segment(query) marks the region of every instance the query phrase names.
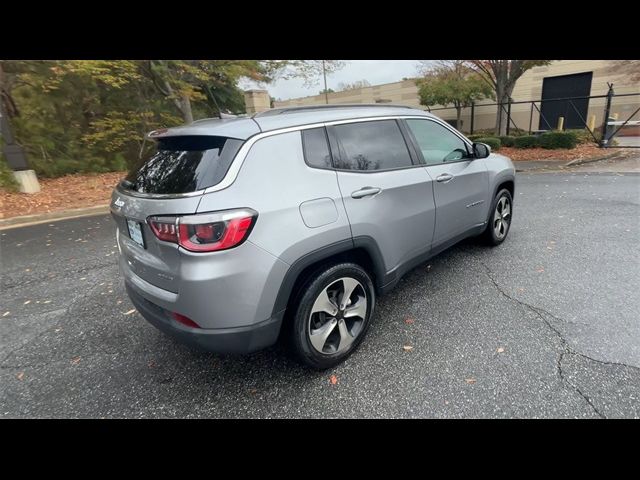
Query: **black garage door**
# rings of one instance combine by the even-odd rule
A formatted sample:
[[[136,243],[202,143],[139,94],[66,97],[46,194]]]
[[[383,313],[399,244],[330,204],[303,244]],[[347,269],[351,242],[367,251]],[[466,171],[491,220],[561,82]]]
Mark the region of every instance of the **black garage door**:
[[[586,97],[590,96],[593,71],[576,74],[544,78],[543,84],[541,110],[542,114],[540,118],[539,129],[543,130],[556,129],[559,116],[564,117],[564,128],[585,128],[589,99],[573,100],[574,109],[569,101],[548,101],[551,99],[573,97]]]

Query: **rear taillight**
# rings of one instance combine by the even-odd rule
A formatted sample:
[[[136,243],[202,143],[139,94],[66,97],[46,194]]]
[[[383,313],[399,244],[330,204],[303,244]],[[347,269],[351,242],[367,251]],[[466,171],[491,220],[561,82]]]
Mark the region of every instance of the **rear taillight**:
[[[154,234],[161,240],[169,242],[178,243],[178,231],[176,219],[175,217],[165,217],[157,220],[153,217],[149,220],[149,224]]]
[[[153,232],[160,240],[175,243],[190,251],[197,252],[210,252],[228,249],[239,245],[247,238],[257,218],[257,212],[250,209],[238,209],[211,213],[173,217],[149,217],[148,222]]]

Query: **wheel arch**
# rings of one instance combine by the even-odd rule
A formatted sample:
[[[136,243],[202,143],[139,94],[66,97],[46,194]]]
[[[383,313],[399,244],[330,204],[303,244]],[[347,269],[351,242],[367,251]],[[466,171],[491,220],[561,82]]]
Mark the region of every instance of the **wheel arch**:
[[[353,262],[364,268],[371,277],[376,291],[380,292],[385,276],[384,263],[379,249],[374,240],[367,237],[366,239],[349,239],[329,245],[313,251],[301,257],[290,266],[282,282],[277,295],[273,313],[280,313],[288,307],[292,299],[296,297],[299,290],[311,273],[324,266],[342,262]]]
[[[496,186],[491,197],[491,202],[495,198],[498,192],[504,188],[506,188],[510,193],[513,200],[515,192],[515,178],[509,177],[500,179],[496,182]]]

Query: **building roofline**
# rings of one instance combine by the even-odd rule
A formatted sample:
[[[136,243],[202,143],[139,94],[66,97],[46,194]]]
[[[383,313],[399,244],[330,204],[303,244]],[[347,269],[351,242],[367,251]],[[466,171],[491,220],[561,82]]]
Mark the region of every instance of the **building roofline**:
[[[382,87],[389,85],[397,84],[409,81],[413,81],[414,82],[420,78],[418,75],[414,77],[407,77],[407,78],[391,82],[359,87],[356,90],[368,89]],[[283,99],[276,100],[276,102],[281,102],[300,101],[305,99],[319,97],[323,97],[324,93],[319,94],[309,95],[299,97],[294,97]],[[340,91],[329,92],[328,95],[331,95],[347,93],[351,90],[342,90]]]

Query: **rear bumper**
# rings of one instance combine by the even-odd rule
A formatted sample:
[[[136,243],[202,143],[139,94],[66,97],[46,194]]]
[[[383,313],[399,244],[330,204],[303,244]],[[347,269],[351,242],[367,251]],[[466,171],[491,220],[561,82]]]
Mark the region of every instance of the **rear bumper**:
[[[207,329],[190,328],[180,324],[170,317],[169,312],[163,308],[149,301],[136,292],[129,282],[125,282],[127,292],[134,305],[144,318],[157,328],[181,342],[198,349],[224,354],[245,354],[259,350],[274,344],[278,337],[282,321],[283,312],[269,320],[249,326],[233,328]]]

